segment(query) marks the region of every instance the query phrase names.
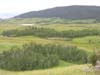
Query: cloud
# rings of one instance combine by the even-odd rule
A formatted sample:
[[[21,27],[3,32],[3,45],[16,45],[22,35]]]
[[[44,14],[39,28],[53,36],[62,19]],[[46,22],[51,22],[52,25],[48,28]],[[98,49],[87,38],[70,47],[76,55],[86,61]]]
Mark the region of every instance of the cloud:
[[[63,6],[76,5],[99,5],[100,7],[100,0],[0,0],[0,13],[3,13],[1,14],[6,13],[16,13],[17,14],[26,12],[30,11],[34,11],[39,10],[50,8],[59,6]]]

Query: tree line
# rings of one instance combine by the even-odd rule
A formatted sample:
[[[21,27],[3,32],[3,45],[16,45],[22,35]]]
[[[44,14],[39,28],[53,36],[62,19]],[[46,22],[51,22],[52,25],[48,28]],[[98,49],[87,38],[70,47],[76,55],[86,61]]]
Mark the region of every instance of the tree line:
[[[46,28],[32,27],[27,27],[19,30],[18,29],[3,31],[2,34],[4,36],[9,36],[7,37],[12,36],[14,37],[19,36],[23,36],[32,35],[42,37],[46,37],[44,38],[51,37],[58,37],[71,38],[81,37],[88,36],[96,35],[100,35],[100,30],[93,29],[89,29],[77,30],[78,31],[74,30],[70,30],[59,32],[53,29]]]

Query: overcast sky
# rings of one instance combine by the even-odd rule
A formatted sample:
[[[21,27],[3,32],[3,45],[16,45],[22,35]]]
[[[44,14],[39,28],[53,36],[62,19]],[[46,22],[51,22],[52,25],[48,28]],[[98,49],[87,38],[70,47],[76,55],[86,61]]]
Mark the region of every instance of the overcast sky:
[[[45,9],[59,6],[63,6],[76,5],[93,5],[100,6],[100,0],[0,0],[0,17],[2,18],[6,18],[14,16],[14,15],[22,13],[31,11],[35,11]]]

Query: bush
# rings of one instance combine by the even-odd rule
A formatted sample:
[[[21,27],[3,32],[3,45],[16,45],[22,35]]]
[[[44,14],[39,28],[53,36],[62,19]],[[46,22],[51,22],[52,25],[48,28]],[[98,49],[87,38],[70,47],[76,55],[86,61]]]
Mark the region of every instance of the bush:
[[[2,69],[13,70],[18,71],[23,70],[21,71],[26,70],[41,69],[48,68],[58,65],[59,60],[57,56],[52,54],[53,55],[44,55],[40,53],[36,53],[30,50],[26,51],[27,50],[22,51],[24,50],[16,50],[16,51],[2,52],[4,53],[0,55],[0,66]]]
[[[94,66],[95,66],[97,61],[100,61],[100,51],[96,51],[98,52],[93,52],[89,57],[89,59],[88,59],[90,63]]]
[[[67,47],[66,49],[66,47],[61,50],[60,51],[60,48],[58,52],[60,53],[58,53],[61,59],[67,61],[72,62],[83,63],[87,63],[87,53],[85,51],[81,50],[76,47],[72,47],[74,46],[70,47]]]
[[[97,61],[97,55],[94,53],[92,53],[89,58],[89,62],[91,62],[93,66],[95,66]]]
[[[81,37],[95,35],[100,35],[100,30],[92,29],[86,29],[75,31],[76,30],[71,30],[59,32],[53,29],[45,28],[31,27],[28,27],[24,28],[20,30],[15,29],[13,30],[3,31],[2,35],[5,36],[15,36],[13,37],[19,36],[23,36],[32,35],[42,37],[46,37],[44,38],[51,37],[57,37],[70,38]]]
[[[0,54],[0,68],[9,70],[13,70],[17,71],[18,69],[18,71],[23,70],[28,70],[39,69],[43,69],[53,67],[58,65],[59,64],[59,60],[64,60],[70,62],[75,62],[86,63],[87,59],[87,54],[83,51],[79,49],[77,49],[77,47],[70,46],[68,47],[64,47],[60,45],[53,45],[49,44],[45,45],[39,45],[31,43],[32,44],[26,44],[21,47],[23,48],[13,48],[9,51],[6,51]]]

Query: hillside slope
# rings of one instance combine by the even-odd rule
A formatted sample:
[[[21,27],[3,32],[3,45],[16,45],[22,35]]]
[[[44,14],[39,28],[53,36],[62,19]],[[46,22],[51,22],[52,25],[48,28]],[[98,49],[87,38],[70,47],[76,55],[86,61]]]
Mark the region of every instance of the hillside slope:
[[[57,7],[44,10],[37,11],[33,11],[22,14],[14,17],[15,18],[49,18],[56,17],[68,19],[100,19],[100,6],[82,6],[72,5],[74,6],[71,6]]]

